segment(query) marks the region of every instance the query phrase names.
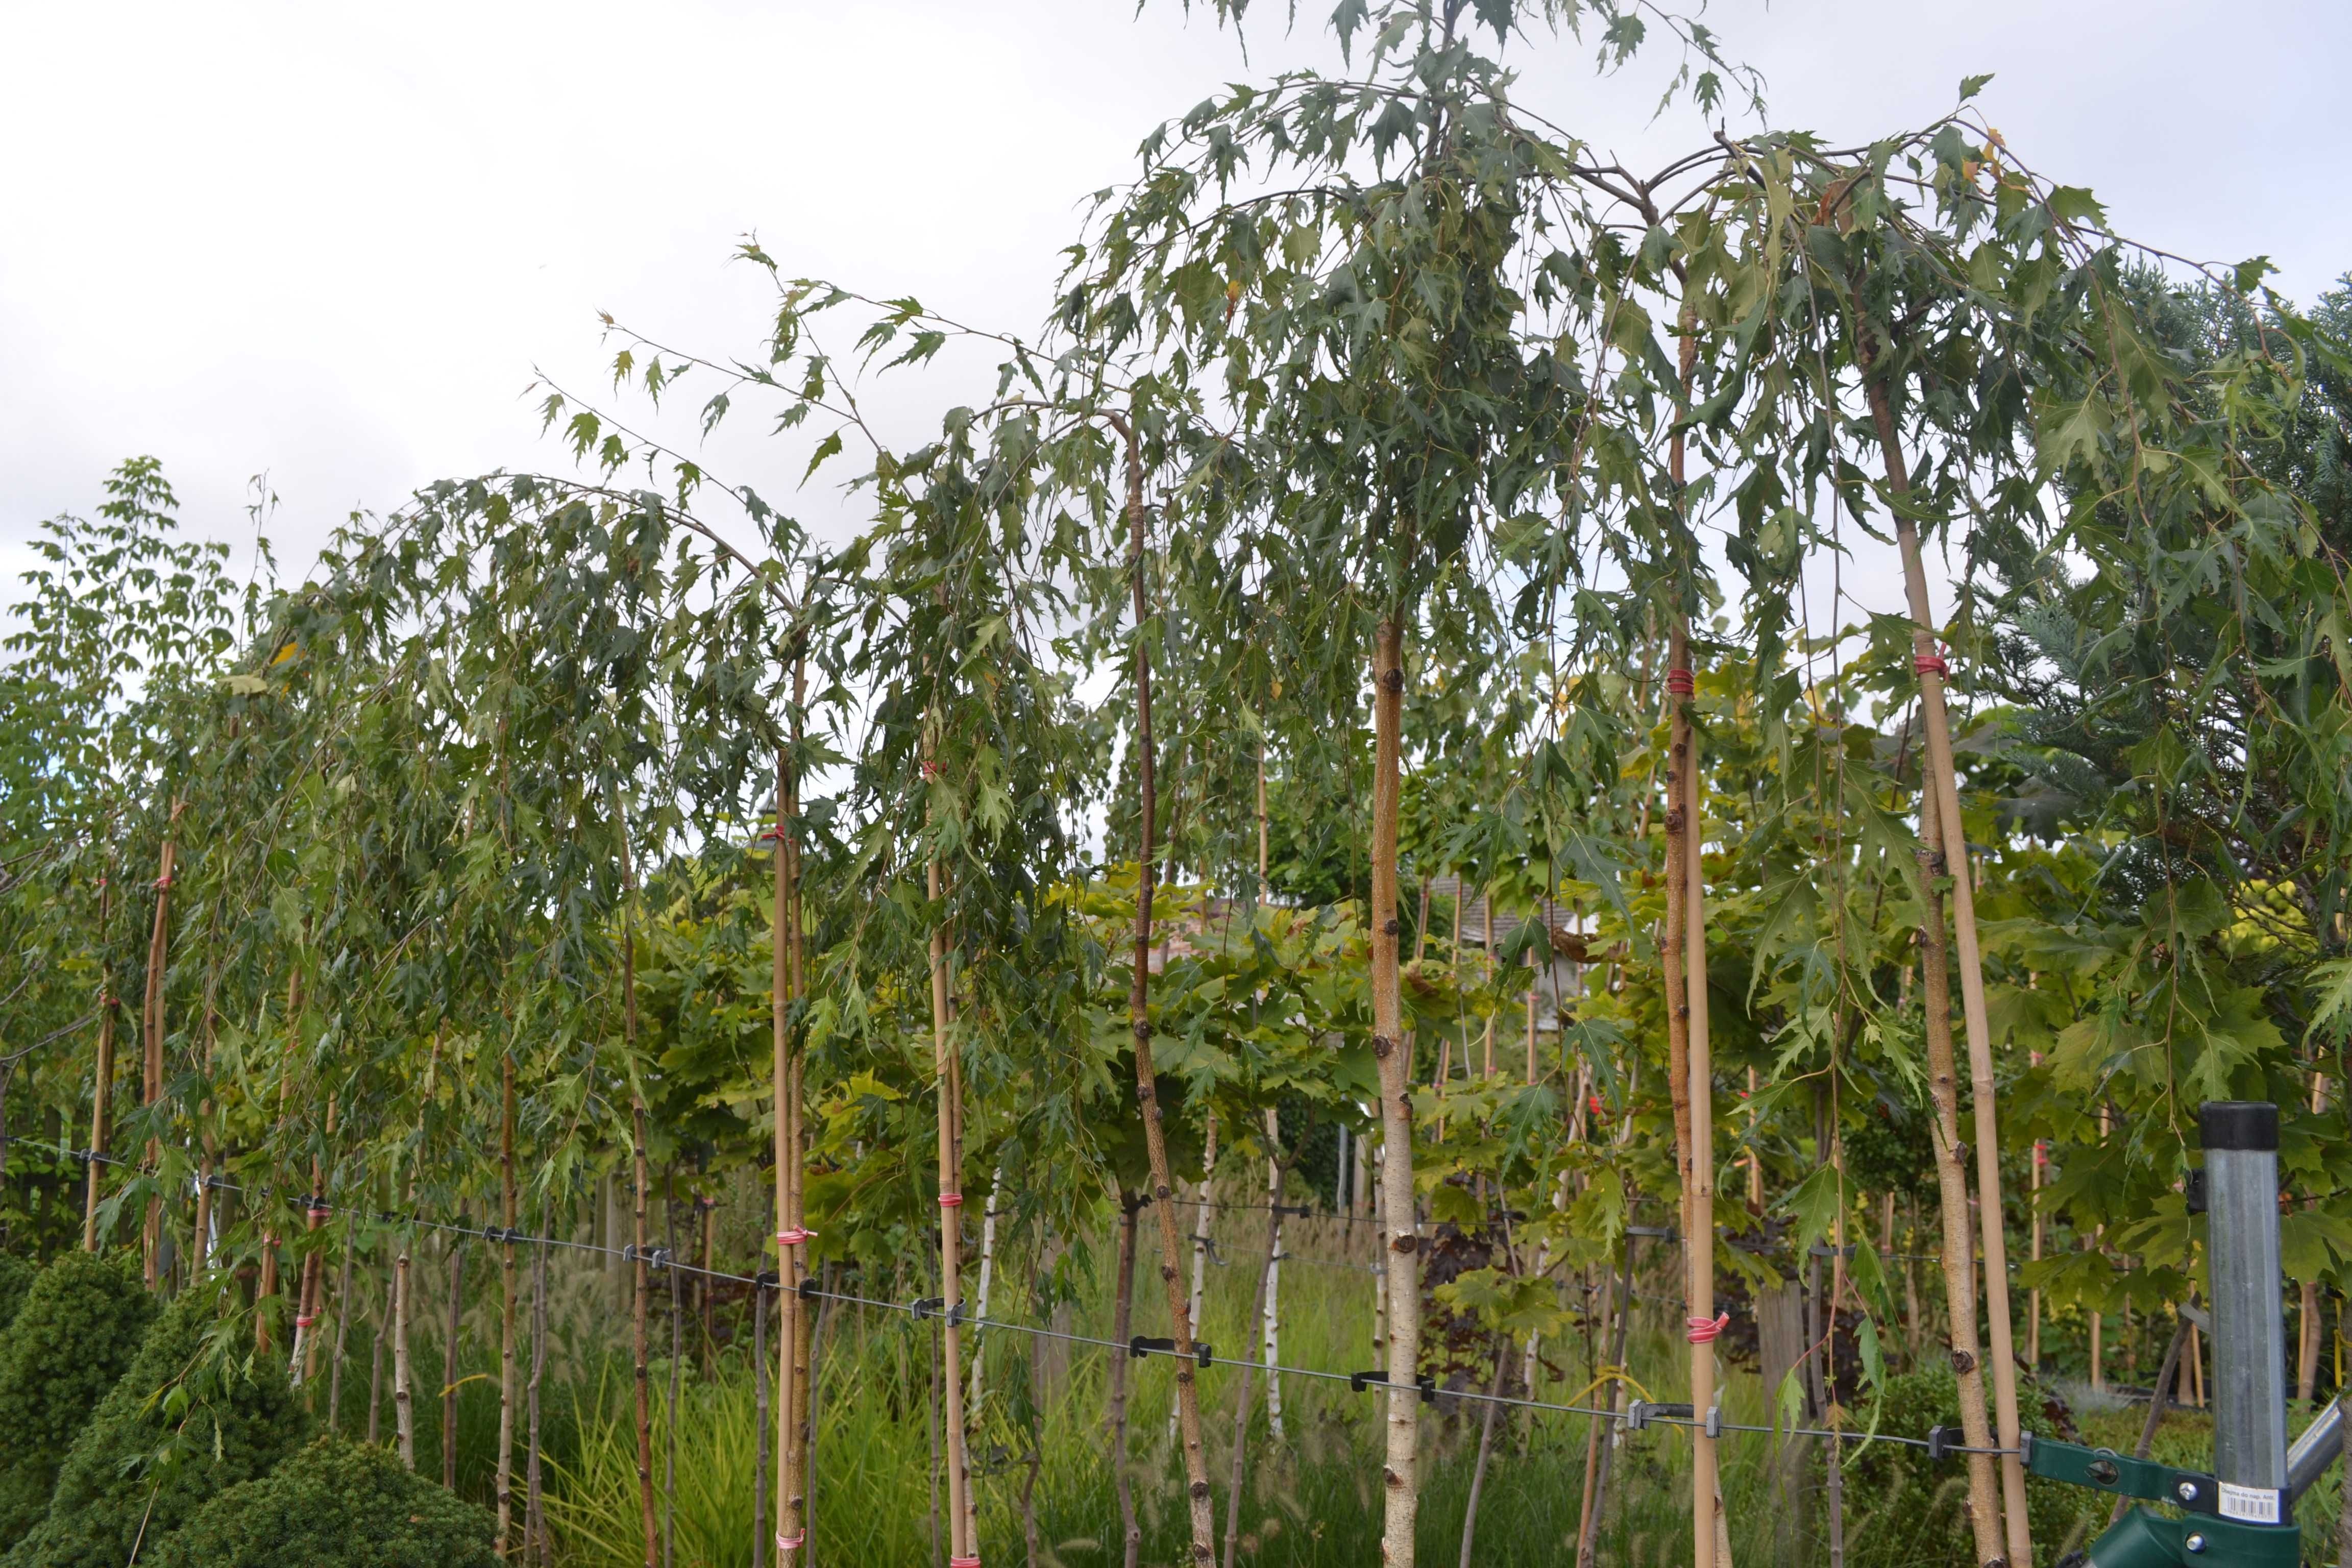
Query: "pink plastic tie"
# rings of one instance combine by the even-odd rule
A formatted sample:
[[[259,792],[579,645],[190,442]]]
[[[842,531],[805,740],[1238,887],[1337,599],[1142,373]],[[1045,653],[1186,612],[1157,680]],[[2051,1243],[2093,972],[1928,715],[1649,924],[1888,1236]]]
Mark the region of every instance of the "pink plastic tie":
[[[1948,675],[1948,664],[1944,658],[1935,654],[1914,655],[1915,672],[1920,674],[1932,672],[1941,677]]]
[[[818,1233],[806,1228],[795,1228],[777,1233],[776,1240],[780,1247],[802,1245]]]
[[[798,1550],[804,1542],[804,1532],[788,1537],[779,1534],[776,1538],[776,1546],[780,1552],[790,1552]]]
[[[1688,1342],[1696,1345],[1708,1344],[1716,1341],[1729,1324],[1732,1314],[1727,1310],[1715,1319],[1690,1317],[1686,1319]]]
[[[964,1203],[964,1197],[959,1193],[943,1193],[939,1195],[938,1201],[940,1207],[959,1207]],[[961,1560],[951,1560],[953,1562]]]
[[[298,1315],[295,1321],[295,1326],[299,1330],[308,1330],[315,1323],[316,1320],[315,1316],[306,1315]]]
[[[1687,668],[1669,668],[1666,673],[1667,688],[1671,695],[1688,696],[1695,694],[1695,672]]]
[[[982,1568],[982,1559],[976,1555],[971,1556],[951,1557],[949,1562],[949,1568]]]

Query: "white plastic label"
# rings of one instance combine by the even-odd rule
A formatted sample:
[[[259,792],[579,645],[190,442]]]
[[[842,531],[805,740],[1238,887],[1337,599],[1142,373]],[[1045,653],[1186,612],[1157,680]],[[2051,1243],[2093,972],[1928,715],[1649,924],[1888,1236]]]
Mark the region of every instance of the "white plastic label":
[[[2219,1486],[2219,1512],[2221,1517],[2254,1523],[2277,1524],[2281,1518],[2280,1492],[2273,1489],[2252,1488],[2223,1482]]]

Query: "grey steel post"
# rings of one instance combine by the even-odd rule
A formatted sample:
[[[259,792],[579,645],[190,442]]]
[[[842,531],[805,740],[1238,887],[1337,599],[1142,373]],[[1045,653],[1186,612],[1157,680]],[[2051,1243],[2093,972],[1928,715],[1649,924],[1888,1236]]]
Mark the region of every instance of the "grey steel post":
[[[2199,1112],[2204,1152],[2215,1385],[2214,1472],[2222,1486],[2221,1514],[2254,1522],[2284,1523],[2279,1494],[2288,1482],[2284,1376],[2285,1334],[2282,1300],[2277,1197],[2278,1110],[2268,1102],[2205,1102]]]

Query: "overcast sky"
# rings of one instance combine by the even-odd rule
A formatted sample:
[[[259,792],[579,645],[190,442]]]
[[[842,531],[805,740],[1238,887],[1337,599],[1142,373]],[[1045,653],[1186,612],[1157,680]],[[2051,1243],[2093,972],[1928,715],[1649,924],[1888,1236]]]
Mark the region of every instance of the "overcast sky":
[[[662,339],[723,355],[757,344],[765,306],[761,279],[728,257],[754,230],[780,263],[1007,329],[1032,329],[1086,195],[1129,174],[1140,136],[1228,80],[1338,59],[1319,26],[1329,0],[1300,0],[1300,32],[1282,35],[1283,0],[1261,0],[1246,63],[1234,37],[1162,0],[1136,18],[1129,0],[707,0],[331,4],[0,4],[0,145],[7,146],[0,257],[0,568],[12,576],[37,519],[94,505],[106,468],[132,453],[162,458],[193,529],[242,539],[250,477],[265,471],[281,506],[272,530],[289,573],[304,571],[325,531],[355,508],[386,510],[430,478],[560,462],[522,395],[536,368],[597,391],[602,310]],[[1996,0],[1940,6],[1853,0],[1716,0],[1707,18],[1768,79],[1771,122],[1855,140],[1934,118],[1967,73],[1997,73],[1981,101],[2015,149],[2045,174],[2095,188],[2124,231],[2184,254],[2226,261],[2267,252],[2290,293],[2307,300],[2352,264],[2352,184],[2344,155],[2352,7],[2333,0]],[[1665,55],[1596,80],[1589,51],[1570,41],[1516,54],[1525,100],[1630,163],[1705,136],[1686,115],[1650,121]],[[783,499],[798,464],[744,437],[728,448],[729,472]],[[845,524],[835,497],[803,491],[794,505],[827,533]]]

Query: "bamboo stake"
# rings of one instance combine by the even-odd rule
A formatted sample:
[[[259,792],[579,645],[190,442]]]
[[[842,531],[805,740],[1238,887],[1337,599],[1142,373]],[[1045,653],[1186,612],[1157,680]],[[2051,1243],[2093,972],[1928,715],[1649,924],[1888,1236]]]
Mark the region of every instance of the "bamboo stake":
[[[1412,1568],[1419,1497],[1418,1472],[1419,1231],[1414,1197],[1410,1064],[1403,1042],[1397,908],[1397,856],[1402,737],[1402,625],[1393,613],[1380,622],[1375,634],[1373,700],[1375,742],[1371,828],[1370,936],[1373,1042],[1382,1093],[1382,1222],[1389,1234],[1384,1261],[1389,1312],[1386,1369],[1383,1563],[1390,1568]]]
[[[1692,1323],[1714,1320],[1712,1310],[1701,1314],[1701,1287],[1695,1259],[1698,1232],[1694,1202],[1700,1163],[1696,1152],[1694,1094],[1696,1079],[1691,1060],[1689,993],[1686,957],[1692,929],[1688,910],[1692,861],[1685,842],[1692,828],[1681,780],[1691,766],[1689,721],[1682,692],[1690,683],[1687,623],[1677,614],[1669,635],[1668,764],[1665,773],[1664,854],[1665,907],[1659,945],[1667,1009],[1668,1078],[1676,1147],[1680,1224],[1685,1242],[1685,1312]],[[1692,1507],[1695,1568],[1709,1568],[1713,1553],[1713,1502],[1697,1458],[1697,1442],[1695,1436]],[[1712,1372],[1712,1353],[1696,1343],[1689,1349],[1693,1408],[1703,1413],[1701,1384]],[[1711,1309],[1711,1279],[1704,1288]]]
[[[86,1171],[86,1196],[83,1250],[95,1254],[99,1249],[97,1230],[103,1165],[101,1159],[109,1141],[112,1080],[114,1074],[115,1018],[119,1002],[112,993],[102,953],[100,961],[99,996],[100,1023],[93,1085],[91,1135]],[[108,921],[111,895],[110,878],[100,877],[99,926],[101,936]]]
[[[1176,1342],[1174,1371],[1189,1507],[1192,1560],[1202,1568],[1215,1558],[1214,1521],[1195,1378],[1194,1331],[1181,1273],[1182,1245],[1172,1202],[1175,1185],[1166,1144],[1164,1109],[1158,1100],[1150,1016],[1150,952],[1153,931],[1154,853],[1156,792],[1151,680],[1146,590],[1146,511],[1139,431],[1122,420],[1126,447],[1134,647],[1137,786],[1139,809],[1138,883],[1129,1010],[1137,1085],[1161,1253],[1160,1271]]]
[[[1688,931],[1684,955],[1687,1022],[1687,1075],[1692,1159],[1689,1191],[1691,1226],[1687,1238],[1689,1338],[1692,1342],[1692,1403],[1702,1415],[1716,1404],[1715,1339],[1724,1326],[1714,1307],[1715,1131],[1706,952],[1706,943],[1702,854],[1704,813],[1696,742],[1688,722],[1689,692],[1683,692],[1679,705],[1685,746],[1678,760],[1684,814],[1683,848],[1687,858],[1684,906]],[[1727,1520],[1721,1494],[1717,1441],[1699,1427],[1693,1432],[1696,1539],[1712,1541],[1696,1568],[1731,1568]]]
[[[1869,374],[1874,355],[1865,340],[1862,359],[1871,411],[1884,456],[1914,634],[1914,651],[1931,787],[1923,791],[1922,823],[1931,808],[1939,819],[1937,843],[1951,886],[1952,936],[1958,967],[1975,1121],[1977,1183],[1985,1269],[1985,1298],[1997,1429],[2003,1450],[2000,1466],[2009,1560],[2019,1568],[2032,1562],[2020,1430],[1999,1153],[1997,1090],[1969,852],[1961,816],[1944,688],[1945,665],[1938,653],[1916,522],[1905,508],[1910,480],[1885,378]]]
[[[170,907],[176,848],[169,828],[161,848],[159,875],[154,884],[156,902],[148,956],[142,1014],[142,1104],[152,1118],[163,1094],[166,968],[168,960]],[[152,1291],[159,1289],[162,1235],[162,1187],[159,1178],[148,1203],[143,1233],[143,1268],[145,1286]],[[151,1178],[157,1178],[161,1157],[161,1137],[152,1132],[145,1149],[145,1171]],[[169,816],[175,825],[185,803],[174,800]]]

